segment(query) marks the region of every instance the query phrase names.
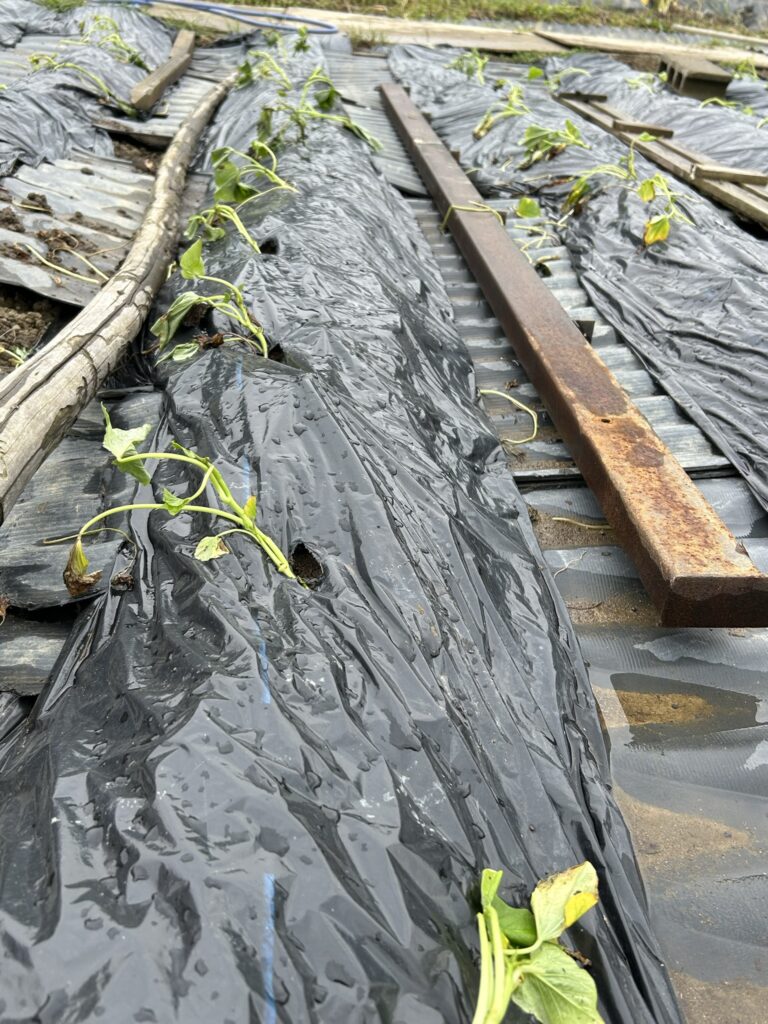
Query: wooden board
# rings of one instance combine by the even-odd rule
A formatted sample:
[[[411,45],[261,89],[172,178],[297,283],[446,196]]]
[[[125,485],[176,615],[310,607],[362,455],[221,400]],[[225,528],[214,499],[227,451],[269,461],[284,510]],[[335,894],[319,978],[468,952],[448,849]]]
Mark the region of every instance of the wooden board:
[[[258,7],[258,13],[280,12],[330,23],[343,32],[361,34],[385,43],[418,43],[429,46],[448,45],[487,50],[500,53],[531,52],[550,54],[563,52],[563,47],[532,32],[495,28],[483,25],[468,25],[387,17],[300,7]],[[184,20],[220,31],[243,31],[246,27],[243,23],[204,11],[202,5],[199,12],[191,7],[184,8]],[[178,9],[157,2],[149,8],[149,13],[158,16],[179,17]],[[234,13],[249,13],[255,17],[255,9],[236,5],[216,4],[223,9],[231,8]],[[196,0],[188,1],[197,6]]]
[[[757,52],[725,46],[716,48],[708,47],[694,47],[677,43],[666,42],[662,39],[651,41],[583,33],[567,33],[538,30],[537,35],[566,47],[572,47],[618,53],[641,54],[653,54],[662,57],[684,56],[718,62],[738,62],[751,59],[757,68],[768,68],[768,55]]]
[[[195,45],[194,32],[184,29],[177,34],[168,59],[152,71],[133,88],[130,95],[131,104],[139,111],[148,111],[160,99],[168,87],[176,82],[183,74],[190,64]]]

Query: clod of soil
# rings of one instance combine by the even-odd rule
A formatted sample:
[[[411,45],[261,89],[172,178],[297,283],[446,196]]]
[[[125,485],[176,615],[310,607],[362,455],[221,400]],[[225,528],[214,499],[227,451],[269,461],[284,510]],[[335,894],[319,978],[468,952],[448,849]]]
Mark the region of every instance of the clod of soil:
[[[24,202],[25,206],[35,207],[38,210],[50,214],[53,212],[46,196],[43,193],[29,192],[25,198]]]
[[[16,213],[8,205],[0,210],[0,227],[12,231],[20,233],[24,233],[24,226]]]
[[[137,171],[154,175],[162,157],[162,153],[136,143],[125,140],[114,140],[113,144],[115,156],[131,163]]]
[[[36,237],[45,242],[51,254],[64,249],[73,249],[86,253],[95,251],[95,246],[79,236],[59,228],[41,229],[36,232]]]
[[[33,258],[27,249],[19,245],[5,242],[0,242],[0,255],[10,259],[25,262],[31,262]]]

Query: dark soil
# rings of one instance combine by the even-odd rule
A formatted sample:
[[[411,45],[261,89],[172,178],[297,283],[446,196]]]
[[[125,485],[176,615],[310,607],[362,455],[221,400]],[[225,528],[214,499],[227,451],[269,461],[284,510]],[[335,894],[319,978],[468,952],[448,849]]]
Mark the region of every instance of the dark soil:
[[[114,139],[113,144],[115,156],[131,163],[137,171],[154,175],[162,157],[162,153],[137,143],[121,139]]]
[[[27,194],[25,201],[25,205],[32,206],[41,211],[52,215],[53,212],[46,196],[41,193],[31,192]]]
[[[68,249],[77,250],[86,253],[95,251],[94,245],[80,236],[58,228],[42,229],[36,232],[36,237],[45,242],[50,253]]]
[[[9,207],[3,207],[0,211],[0,228],[20,233],[24,233],[24,227],[17,214]]]

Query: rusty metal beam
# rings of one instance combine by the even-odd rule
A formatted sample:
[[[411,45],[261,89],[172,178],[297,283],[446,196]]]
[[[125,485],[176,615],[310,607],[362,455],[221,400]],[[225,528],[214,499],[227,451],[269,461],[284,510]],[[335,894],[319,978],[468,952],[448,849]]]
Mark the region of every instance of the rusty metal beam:
[[[586,480],[599,501],[620,542],[634,560],[640,576],[665,625],[708,626],[768,625],[768,579],[752,564],[746,552],[710,506],[521,253],[494,214],[475,209],[483,199],[400,85],[384,84],[381,89],[387,111],[442,215],[449,215],[448,223],[453,237]]]

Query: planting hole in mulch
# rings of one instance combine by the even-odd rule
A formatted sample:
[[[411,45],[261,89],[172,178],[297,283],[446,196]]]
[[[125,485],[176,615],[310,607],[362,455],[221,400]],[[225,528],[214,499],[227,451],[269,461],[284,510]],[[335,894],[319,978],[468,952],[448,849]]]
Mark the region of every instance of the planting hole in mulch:
[[[292,571],[310,587],[315,587],[322,580],[324,573],[322,565],[302,541],[293,550],[289,559]]]

